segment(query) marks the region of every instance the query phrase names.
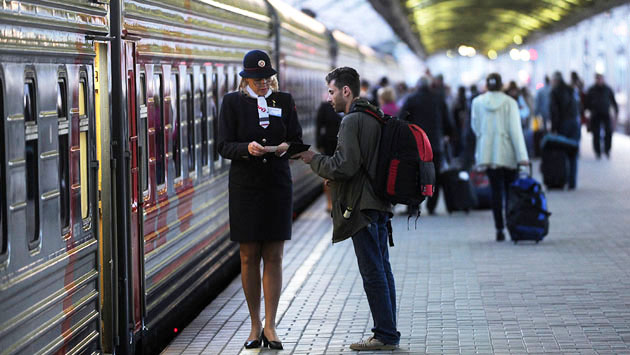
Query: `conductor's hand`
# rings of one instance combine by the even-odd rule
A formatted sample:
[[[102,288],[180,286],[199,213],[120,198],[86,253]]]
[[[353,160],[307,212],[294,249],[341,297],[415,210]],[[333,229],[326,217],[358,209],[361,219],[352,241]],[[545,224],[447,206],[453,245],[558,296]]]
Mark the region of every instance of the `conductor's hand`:
[[[276,156],[282,156],[288,150],[289,146],[289,144],[285,142],[284,142],[277,146],[277,148],[276,153],[275,151]]]
[[[293,157],[297,157],[299,158],[307,164],[309,165],[313,158],[316,153],[312,151],[308,150],[303,152],[302,152],[293,156]]]
[[[261,156],[265,154],[265,151],[263,146],[258,143],[254,141],[253,141],[248,144],[248,152],[253,156]]]

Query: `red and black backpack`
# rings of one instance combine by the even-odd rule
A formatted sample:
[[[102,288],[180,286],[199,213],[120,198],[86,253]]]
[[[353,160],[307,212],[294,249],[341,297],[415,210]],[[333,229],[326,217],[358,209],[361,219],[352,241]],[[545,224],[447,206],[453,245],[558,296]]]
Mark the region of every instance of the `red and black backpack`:
[[[416,208],[424,201],[427,196],[432,196],[434,192],[435,178],[435,168],[433,162],[433,152],[426,133],[418,126],[407,121],[386,115],[378,108],[362,100],[361,100],[354,103],[353,112],[362,112],[370,115],[382,124],[381,136],[378,154],[376,175],[374,180],[370,179],[376,194],[380,197],[389,201],[393,204],[403,204]]]

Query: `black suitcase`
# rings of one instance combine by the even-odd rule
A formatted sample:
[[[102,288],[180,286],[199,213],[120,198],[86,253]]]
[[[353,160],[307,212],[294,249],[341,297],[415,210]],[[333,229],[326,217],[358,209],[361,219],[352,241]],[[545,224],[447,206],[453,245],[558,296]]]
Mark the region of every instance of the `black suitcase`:
[[[440,174],[441,179],[440,183],[443,188],[445,201],[447,210],[450,213],[454,211],[465,211],[467,212],[472,209],[477,205],[477,200],[474,188],[470,179],[470,175],[467,171],[459,169],[451,169],[443,172]]]
[[[568,178],[567,174],[568,170],[568,157],[566,152],[564,149],[552,148],[545,148],[542,152],[541,172],[542,172],[544,184],[550,189],[562,189],[567,182]]]

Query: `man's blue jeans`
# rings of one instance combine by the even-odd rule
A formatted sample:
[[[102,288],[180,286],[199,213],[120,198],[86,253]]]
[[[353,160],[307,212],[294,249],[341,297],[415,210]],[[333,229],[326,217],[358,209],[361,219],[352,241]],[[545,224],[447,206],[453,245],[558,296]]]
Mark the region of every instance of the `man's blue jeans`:
[[[366,210],[365,212],[373,222],[358,232],[352,238],[360,272],[363,280],[363,284],[373,318],[374,326],[372,330],[375,338],[386,344],[399,344],[400,334],[396,328],[396,296],[394,279],[389,260],[387,222],[390,217],[388,213],[374,210]]]

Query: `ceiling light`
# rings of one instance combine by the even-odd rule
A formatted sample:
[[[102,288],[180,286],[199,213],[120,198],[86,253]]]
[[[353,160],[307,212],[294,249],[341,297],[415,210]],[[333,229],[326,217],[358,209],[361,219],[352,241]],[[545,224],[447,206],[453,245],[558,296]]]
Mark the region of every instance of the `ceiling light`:
[[[523,61],[529,61],[530,59],[530,55],[528,50],[524,49],[520,51],[520,59]]]
[[[518,45],[522,44],[523,42],[523,40],[521,36],[519,35],[515,35],[513,38],[514,43]]]
[[[520,51],[516,48],[514,48],[510,50],[509,54],[511,58],[511,59],[515,60],[519,60],[520,58]]]
[[[496,51],[492,49],[490,49],[487,54],[489,59],[493,60],[497,59],[498,56]]]

